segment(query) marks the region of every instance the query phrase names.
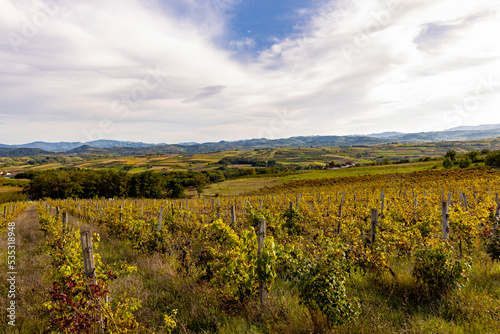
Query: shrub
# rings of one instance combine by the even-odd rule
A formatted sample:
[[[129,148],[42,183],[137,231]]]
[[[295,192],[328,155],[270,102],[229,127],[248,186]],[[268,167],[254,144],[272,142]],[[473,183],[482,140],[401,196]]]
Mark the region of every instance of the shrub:
[[[474,150],[467,153],[466,156],[468,156],[472,163],[474,163],[481,162],[482,160],[480,157],[480,152]]]
[[[292,208],[292,210],[288,210],[283,213],[282,217],[284,220],[283,226],[289,235],[299,235],[303,234],[304,231],[302,221],[303,223],[303,217],[302,215],[297,208]]]
[[[445,154],[445,158],[449,158],[454,164],[456,162],[457,154],[458,153],[454,150],[450,150]]]
[[[465,259],[457,260],[453,259],[453,248],[446,242],[439,240],[434,240],[428,245],[422,245],[414,253],[412,276],[416,278],[419,283],[423,284],[431,295],[442,295],[456,288],[461,288],[460,279],[464,278],[466,273],[470,267],[470,261]]]
[[[463,157],[459,162],[459,167],[461,168],[465,168],[470,167],[471,163],[472,163],[471,159],[467,156]]]
[[[492,151],[487,154],[485,160],[485,164],[494,168],[500,168],[500,151]]]
[[[348,262],[343,254],[341,245],[331,243],[326,245],[327,253],[324,258],[314,260],[310,259],[305,259],[301,264],[297,272],[296,280],[301,304],[303,304],[311,310],[318,310],[324,313],[332,325],[339,325],[350,321],[359,314],[360,307],[357,299],[352,299],[347,296],[345,285],[349,272],[349,267]]]
[[[267,288],[271,287],[276,277],[275,264],[277,259],[275,249],[275,245],[273,237],[269,236],[264,240],[264,246],[261,250],[262,258],[257,258],[257,235],[252,227],[242,232],[241,237],[230,227],[219,219],[207,226],[207,229],[213,233],[212,237],[219,242],[219,247],[209,247],[208,250],[213,260],[209,263],[210,269],[214,271],[214,276],[211,282],[216,287],[224,286],[227,292],[226,297],[234,301],[242,300],[247,297],[258,294],[258,282],[262,281],[266,282]],[[212,244],[216,245],[217,241]]]
[[[452,160],[448,157],[446,157],[443,162],[443,167],[449,169],[447,168],[452,168],[453,166],[454,165]]]

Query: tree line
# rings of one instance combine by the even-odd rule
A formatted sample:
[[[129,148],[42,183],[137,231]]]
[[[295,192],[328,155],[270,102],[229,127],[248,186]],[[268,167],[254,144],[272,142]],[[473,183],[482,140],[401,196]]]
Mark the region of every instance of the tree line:
[[[246,177],[255,177],[267,175],[279,175],[291,172],[275,168],[232,168],[222,167],[216,170],[198,172],[194,171],[180,172],[156,172],[150,171],[134,174],[125,171],[105,170],[94,170],[74,168],[68,169],[60,169],[41,171],[30,171],[17,174],[16,178],[32,180],[26,190],[30,197],[35,200],[45,198],[179,198],[185,197],[185,190],[189,187],[194,188],[200,196],[207,184],[225,181],[225,180]]]
[[[37,172],[20,173],[17,177],[31,179],[30,183],[26,190],[32,199],[51,198],[125,198],[129,197],[138,198],[173,198],[184,197],[185,187],[193,186],[200,190],[210,181],[209,177],[200,173],[156,173],[149,171],[137,174],[132,174],[122,171],[115,171],[111,170],[101,171],[82,169],[59,169]]]
[[[460,156],[455,150],[450,150],[444,155],[443,166],[446,168],[451,168],[457,164],[460,168],[466,168],[470,166],[475,163],[483,163],[487,166],[495,168],[500,168],[500,151],[491,151],[487,149],[483,149],[482,151],[470,151]]]

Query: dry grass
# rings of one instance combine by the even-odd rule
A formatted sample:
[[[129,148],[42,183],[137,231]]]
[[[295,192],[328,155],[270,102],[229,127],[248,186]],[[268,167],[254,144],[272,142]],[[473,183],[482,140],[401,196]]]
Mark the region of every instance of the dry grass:
[[[33,204],[16,219],[16,242],[17,264],[16,287],[17,291],[16,296],[16,304],[17,308],[16,317],[16,328],[7,328],[8,326],[0,326],[0,333],[37,333],[41,331],[44,326],[43,320],[45,317],[46,311],[42,305],[49,297],[48,293],[47,270],[50,261],[49,257],[42,252],[41,247],[44,241],[43,233],[39,229],[36,208]],[[1,318],[6,320],[6,306],[9,301],[6,295],[6,270],[5,270],[7,242],[5,235],[0,241],[1,257],[1,262],[4,268],[0,276],[2,290],[0,295],[1,305]]]
[[[15,186],[4,186],[0,185],[0,193],[15,192],[22,192],[23,190],[22,188]]]
[[[270,187],[281,184],[285,183],[287,180],[284,178],[272,177],[267,178],[254,178],[231,180],[222,182],[209,185],[203,192],[203,196],[213,196],[217,194],[223,196],[236,196],[248,192],[257,190],[264,187]]]

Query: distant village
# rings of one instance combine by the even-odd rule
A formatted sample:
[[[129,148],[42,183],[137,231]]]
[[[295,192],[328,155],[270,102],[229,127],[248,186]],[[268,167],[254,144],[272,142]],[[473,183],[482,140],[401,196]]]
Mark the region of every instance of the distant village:
[[[339,165],[337,164],[333,164],[331,163],[325,166],[325,169],[333,170],[338,169],[344,168],[348,168],[356,166],[357,165],[353,162],[351,161],[347,161],[344,163]]]
[[[0,177],[7,178],[13,178],[18,174],[13,172],[11,172],[13,173],[9,172],[0,171]]]

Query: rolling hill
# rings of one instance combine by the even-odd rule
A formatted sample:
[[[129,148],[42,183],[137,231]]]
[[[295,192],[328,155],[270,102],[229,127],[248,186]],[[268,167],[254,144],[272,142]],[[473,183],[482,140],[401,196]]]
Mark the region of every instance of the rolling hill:
[[[473,127],[461,127],[450,129],[444,131],[413,133],[387,132],[377,134],[363,135],[333,136],[303,136],[271,140],[263,138],[234,141],[225,141],[201,143],[192,142],[179,144],[150,144],[138,142],[107,140],[98,140],[85,143],[77,142],[70,142],[48,143],[40,141],[21,145],[0,145],[0,156],[38,155],[59,154],[102,154],[124,156],[150,154],[199,153],[234,150],[246,150],[266,148],[308,147],[357,146],[368,146],[393,142],[404,143],[417,143],[451,141],[461,141],[496,138],[500,137],[500,124],[495,125],[484,125]]]

